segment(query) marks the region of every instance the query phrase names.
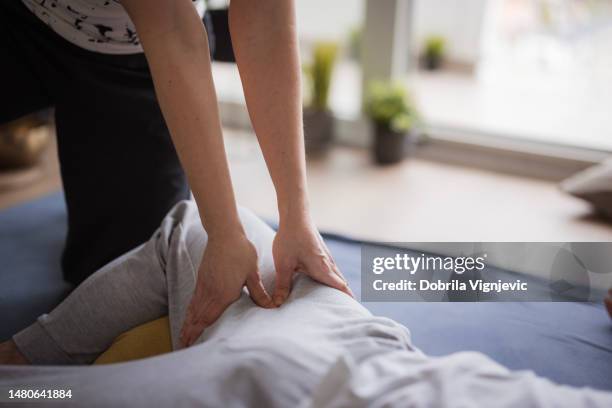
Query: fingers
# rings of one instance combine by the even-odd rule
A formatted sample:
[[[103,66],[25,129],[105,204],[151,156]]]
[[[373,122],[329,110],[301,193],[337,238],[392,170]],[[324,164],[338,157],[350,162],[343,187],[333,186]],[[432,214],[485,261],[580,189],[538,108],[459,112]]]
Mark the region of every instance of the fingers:
[[[180,337],[183,347],[191,346],[200,336],[205,329],[214,324],[223,313],[236,299],[225,299],[209,291],[203,291],[202,296],[195,292],[187,311]],[[250,295],[253,300],[259,307],[270,308],[275,307],[270,296],[263,285],[259,273],[255,272],[247,279],[246,284]],[[200,304],[200,299],[204,300],[204,304]]]
[[[193,323],[197,309],[196,307],[199,305],[202,300],[200,299],[205,299],[203,296],[203,292],[201,284],[198,279],[198,283],[196,284],[196,288],[192,296],[188,307],[186,313],[185,318],[183,322],[183,326],[181,330],[180,339],[183,347],[187,346],[187,335],[192,329]]]
[[[337,273],[333,272],[328,274],[326,279],[324,283],[345,293],[354,299],[354,295],[351,290],[347,283],[342,276]]]
[[[345,290],[340,289],[346,293],[350,296],[355,299],[354,294],[350,288],[347,281],[342,274],[336,264],[332,256],[323,239],[319,233],[319,241],[328,257],[329,262],[331,263],[331,267],[334,273],[344,282],[345,286]]]
[[[277,269],[275,284],[273,303],[278,307],[282,305],[288,297],[291,290],[292,282],[294,271],[289,269],[281,270]]]
[[[340,289],[345,293],[346,293],[350,296],[355,299],[355,296],[350,287],[347,281],[342,274],[338,268],[334,263],[332,267],[333,270],[336,275],[343,281],[344,285],[344,289]]]
[[[264,286],[259,273],[255,272],[248,277],[246,283],[247,288],[249,292],[250,296],[254,303],[261,307],[267,308],[271,308],[275,306],[274,302],[266,290]]]
[[[306,265],[308,269],[308,275],[320,282],[326,285],[339,290],[354,298],[354,296],[346,281],[336,266],[326,257],[324,258],[314,258],[308,261]]]
[[[204,305],[199,305],[194,296],[188,310],[181,333],[181,342],[184,347],[191,346],[201,335],[205,328],[210,326],[222,315],[225,310],[231,303],[231,301],[224,301],[216,296],[206,295],[202,298],[206,299]]]

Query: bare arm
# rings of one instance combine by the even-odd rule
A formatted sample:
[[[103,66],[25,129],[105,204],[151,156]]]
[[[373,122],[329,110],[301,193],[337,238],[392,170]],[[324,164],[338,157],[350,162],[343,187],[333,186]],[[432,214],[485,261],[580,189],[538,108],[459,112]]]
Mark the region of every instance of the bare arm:
[[[123,4],[137,28],[152,74],[157,95],[162,111],[181,161],[185,169],[204,224],[209,233],[225,230],[241,230],[223,142],[216,95],[213,82],[207,37],[203,24],[190,0],[122,0]]]
[[[233,45],[250,116],[276,190],[280,222],[273,249],[277,277],[275,287],[274,300],[277,306],[283,303],[290,293],[292,277],[295,272],[303,272],[321,282],[350,294],[351,292],[316,229],[309,215],[303,135],[301,77],[294,5],[293,0],[232,0],[230,4],[230,28]]]
[[[185,319],[181,338],[184,345],[189,345],[197,339],[205,327],[213,323],[233,301],[238,298],[245,283],[253,300],[261,306],[270,307],[272,303],[262,284],[257,267],[257,255],[253,246],[247,239],[238,216],[226,155],[224,148],[216,95],[213,82],[207,37],[203,24],[190,0],[121,0],[135,25],[151,70],[158,100],[182,164],[186,172],[199,209],[200,214],[209,239],[199,267],[196,287]]]
[[[159,102],[181,161],[185,169],[209,238],[198,273],[198,281],[184,323],[182,337],[184,344],[189,345],[197,339],[204,328],[212,324],[239,295],[245,283],[254,302],[268,308],[273,304],[262,284],[257,268],[257,254],[245,235],[239,220],[223,144],[216,96],[212,77],[207,39],[203,25],[190,0],[123,0],[122,2],[135,24],[151,70]],[[277,273],[274,302],[279,306],[289,294],[293,273],[301,271],[322,282],[351,293],[308,215],[302,130],[300,73],[293,2],[271,0],[259,1],[233,0],[231,8],[231,28],[250,114],[276,188],[281,222],[274,243],[274,256]]]
[[[296,26],[293,1],[263,0],[259,1],[243,0],[232,0],[230,4],[230,27],[234,49],[247,103],[249,114],[277,192],[279,213],[281,221],[297,214],[303,215],[308,212],[302,120],[301,72],[296,34]]]

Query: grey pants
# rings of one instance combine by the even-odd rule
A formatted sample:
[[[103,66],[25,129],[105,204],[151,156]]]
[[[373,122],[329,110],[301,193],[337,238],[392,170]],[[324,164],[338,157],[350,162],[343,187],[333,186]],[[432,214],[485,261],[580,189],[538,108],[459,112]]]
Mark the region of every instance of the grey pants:
[[[202,227],[197,210],[193,202],[183,201],[173,208],[149,241],[106,265],[80,285],[74,292],[49,314],[42,315],[36,322],[13,337],[18,348],[33,364],[44,365],[89,364],[107,349],[118,335],[139,325],[166,315],[170,317],[173,348],[178,348],[178,341],[185,311],[194,289],[197,270],[208,236]],[[260,259],[260,268],[269,287],[273,272],[267,246],[271,245],[273,232],[269,227],[247,210],[240,208],[240,215],[248,235],[257,248]]]

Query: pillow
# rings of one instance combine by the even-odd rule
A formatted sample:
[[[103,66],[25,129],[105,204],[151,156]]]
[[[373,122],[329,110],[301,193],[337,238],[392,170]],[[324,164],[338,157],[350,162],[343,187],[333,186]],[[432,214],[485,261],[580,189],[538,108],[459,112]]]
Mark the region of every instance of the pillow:
[[[169,323],[168,316],[140,325],[118,336],[109,348],[95,360],[94,365],[124,362],[150,357],[170,352],[172,351]]]
[[[600,212],[604,215],[612,219],[612,159],[608,159],[600,164],[590,167],[568,178],[561,183],[562,190],[574,196],[584,199],[590,203]]]

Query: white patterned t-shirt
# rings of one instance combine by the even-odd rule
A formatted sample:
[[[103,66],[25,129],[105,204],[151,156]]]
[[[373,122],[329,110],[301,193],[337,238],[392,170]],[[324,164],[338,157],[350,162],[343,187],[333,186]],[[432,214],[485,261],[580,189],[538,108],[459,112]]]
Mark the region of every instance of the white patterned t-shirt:
[[[22,0],[25,5],[40,19],[58,34],[70,42],[78,46],[91,51],[108,54],[126,54],[139,53],[143,51],[133,23],[119,0]],[[191,0],[201,18],[205,10],[204,0]]]

